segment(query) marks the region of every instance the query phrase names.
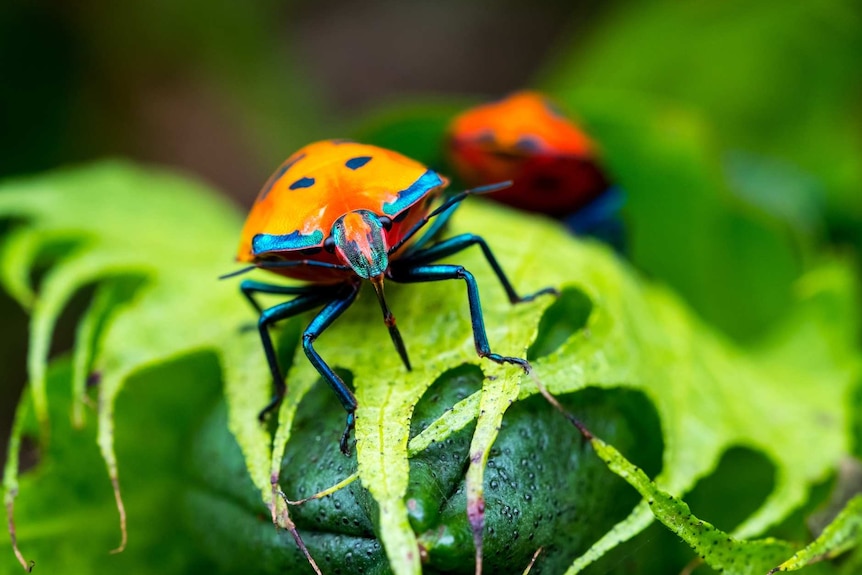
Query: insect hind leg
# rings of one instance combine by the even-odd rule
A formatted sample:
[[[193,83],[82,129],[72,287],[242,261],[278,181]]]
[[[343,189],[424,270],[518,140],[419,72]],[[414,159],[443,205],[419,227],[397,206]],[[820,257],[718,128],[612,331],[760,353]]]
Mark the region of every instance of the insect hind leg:
[[[323,331],[329,327],[355,300],[359,291],[359,285],[352,285],[337,297],[326,303],[322,310],[315,316],[304,332],[302,338],[303,349],[308,359],[335,393],[347,413],[346,426],[339,443],[342,454],[349,455],[350,451],[348,444],[350,434],[355,424],[355,413],[357,402],[354,395],[338,374],[326,363],[314,348],[313,344]]]
[[[405,265],[412,266],[434,262],[464,250],[474,245],[478,245],[482,252],[504,289],[511,303],[519,303],[531,301],[537,297],[544,294],[559,295],[558,290],[552,287],[545,288],[534,293],[523,296],[519,295],[511,283],[485,240],[480,236],[472,234],[462,234],[457,236],[447,239],[425,249],[410,254],[402,260]]]
[[[327,295],[318,293],[308,293],[299,296],[294,299],[274,306],[261,311],[258,323],[258,329],[265,354],[273,381],[274,392],[270,401],[260,412],[258,416],[259,420],[263,421],[269,413],[278,407],[287,391],[283,373],[279,365],[271,335],[268,328],[277,322],[318,307],[326,301]]]

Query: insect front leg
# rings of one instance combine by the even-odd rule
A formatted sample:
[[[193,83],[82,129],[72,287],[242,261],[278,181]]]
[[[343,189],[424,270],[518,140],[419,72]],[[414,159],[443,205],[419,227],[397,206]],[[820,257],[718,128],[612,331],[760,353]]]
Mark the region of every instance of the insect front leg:
[[[510,363],[520,366],[527,373],[530,369],[530,364],[524,358],[505,356],[492,352],[487,337],[477,283],[473,275],[462,266],[454,265],[427,265],[429,266],[406,267],[393,268],[392,281],[407,283],[415,283],[448,280],[453,279],[464,280],[466,284],[475,347],[478,355],[498,363]]]
[[[473,245],[479,246],[505,291],[511,303],[518,303],[530,301],[541,295],[548,294],[559,295],[559,291],[552,287],[545,288],[534,293],[524,296],[520,296],[512,285],[490,248],[482,237],[472,234],[462,234],[437,243],[430,247],[408,255],[402,260],[407,265],[416,265],[434,262],[459,252]]]
[[[350,434],[355,424],[355,412],[357,405],[355,396],[336,372],[325,362],[314,348],[313,344],[323,331],[329,327],[355,300],[359,291],[359,285],[351,285],[335,299],[329,301],[310,323],[304,332],[302,338],[302,345],[307,357],[335,393],[347,413],[346,426],[339,443],[340,449],[345,456],[350,454],[348,443]]]

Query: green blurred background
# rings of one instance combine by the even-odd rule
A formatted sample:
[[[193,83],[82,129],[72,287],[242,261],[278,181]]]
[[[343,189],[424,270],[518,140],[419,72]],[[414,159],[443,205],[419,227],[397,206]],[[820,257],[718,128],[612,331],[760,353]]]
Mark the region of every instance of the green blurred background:
[[[602,146],[609,170],[629,196],[625,215],[630,234],[630,258],[646,275],[677,289],[703,317],[743,344],[755,342],[788,307],[795,278],[827,256],[858,259],[862,230],[862,10],[854,0],[822,0],[807,2],[712,0],[696,2],[629,0],[505,0],[254,2],[153,1],[119,3],[8,0],[0,6],[0,176],[12,177],[114,155],[176,167],[201,178],[246,206],[275,166],[302,144],[324,137],[355,136],[396,147],[432,164],[439,161],[439,139],[449,118],[461,107],[525,87],[545,89],[583,122]],[[0,437],[25,379],[26,316],[16,305],[0,294]],[[71,328],[59,334],[56,349],[69,348]]]

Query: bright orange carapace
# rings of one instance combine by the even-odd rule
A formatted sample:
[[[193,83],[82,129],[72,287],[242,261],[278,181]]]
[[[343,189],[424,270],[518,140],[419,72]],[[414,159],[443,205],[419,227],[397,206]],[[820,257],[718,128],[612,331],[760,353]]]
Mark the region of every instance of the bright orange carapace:
[[[244,226],[237,256],[238,261],[252,263],[266,259],[295,260],[309,259],[338,264],[337,255],[322,250],[324,242],[338,218],[350,212],[366,210],[391,219],[398,224],[385,231],[388,245],[396,245],[404,231],[409,230],[425,213],[425,207],[435,200],[448,184],[448,180],[425,166],[396,152],[374,146],[343,140],[328,140],[307,145],[288,158],[268,180],[257,197]],[[289,267],[271,270],[294,278],[320,282],[343,281],[344,273],[320,268]]]

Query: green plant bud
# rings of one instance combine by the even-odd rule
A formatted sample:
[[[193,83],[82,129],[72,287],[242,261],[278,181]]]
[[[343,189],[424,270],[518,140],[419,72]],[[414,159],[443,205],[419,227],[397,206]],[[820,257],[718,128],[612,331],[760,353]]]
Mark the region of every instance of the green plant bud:
[[[507,412],[486,466],[484,487],[485,491],[484,565],[487,573],[522,573],[539,547],[544,549],[532,573],[561,574],[572,561],[635,505],[638,499],[634,491],[607,469],[568,421],[539,396],[515,403]],[[247,473],[238,447],[226,427],[226,411],[223,404],[208,418],[193,448],[191,473],[196,480],[186,496],[188,519],[204,551],[228,572],[285,573],[313,572],[289,532],[276,530]],[[411,458],[410,480],[406,501],[424,565],[423,573],[474,573],[475,547],[466,512],[465,478],[474,422]],[[391,573],[377,533],[377,506],[358,480],[334,494],[290,508],[291,517],[315,561],[326,575]],[[337,400],[320,384],[301,403],[280,475],[280,485],[291,500],[307,497],[336,484],[356,470],[355,458],[342,456],[336,443],[345,418]],[[598,435],[628,453],[652,474],[658,469],[661,451],[657,418],[648,402],[635,392],[588,389],[560,399]],[[477,366],[461,366],[442,375],[416,405],[410,435],[415,436],[457,402],[480,389],[483,375]]]

